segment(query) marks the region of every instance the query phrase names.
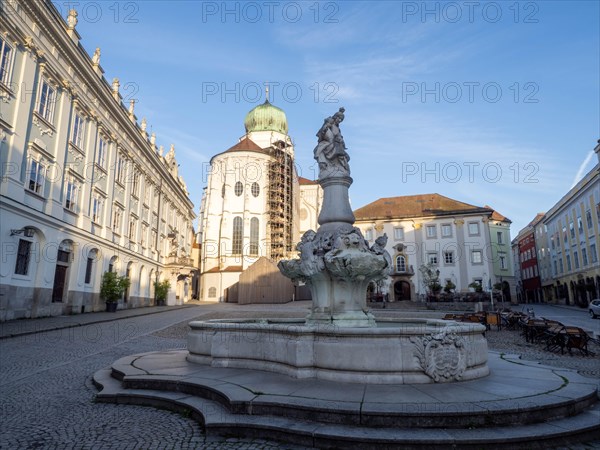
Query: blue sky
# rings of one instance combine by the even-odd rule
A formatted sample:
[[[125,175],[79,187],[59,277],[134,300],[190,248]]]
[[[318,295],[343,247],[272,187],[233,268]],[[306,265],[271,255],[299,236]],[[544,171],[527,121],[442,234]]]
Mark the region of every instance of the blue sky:
[[[157,143],[167,147],[174,142],[180,169],[198,210],[210,157],[234,145],[244,132],[243,121],[247,112],[265,99],[257,96],[257,88],[271,81],[272,102],[286,112],[302,177],[315,178],[315,167],[312,152],[322,120],[344,105],[347,114],[342,129],[351,159],[353,182],[350,192],[353,209],[380,198],[434,192],[480,206],[490,205],[513,221],[513,236],[539,212],[547,210],[568,191],[576,179],[591,169],[597,160],[590,155],[600,135],[600,18],[599,1],[483,2],[208,2],[192,1],[78,2],[77,6],[82,44],[90,54],[99,46],[106,78],[120,77],[123,96],[137,99],[136,116],[145,117],[157,136]],[[69,2],[55,1],[57,7],[65,17]]]

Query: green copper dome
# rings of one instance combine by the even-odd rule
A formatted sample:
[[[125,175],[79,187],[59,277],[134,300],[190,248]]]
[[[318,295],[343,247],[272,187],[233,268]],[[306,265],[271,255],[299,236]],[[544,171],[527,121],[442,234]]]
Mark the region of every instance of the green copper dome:
[[[263,104],[259,105],[250,111],[246,116],[244,123],[246,132],[261,131],[274,131],[287,134],[288,130],[287,118],[283,110],[273,105],[267,100]]]

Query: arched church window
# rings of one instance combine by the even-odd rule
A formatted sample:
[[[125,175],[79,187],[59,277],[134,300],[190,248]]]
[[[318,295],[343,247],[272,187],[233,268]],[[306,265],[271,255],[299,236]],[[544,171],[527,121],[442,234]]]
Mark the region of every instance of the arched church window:
[[[254,197],[258,197],[258,196],[260,192],[260,187],[258,183],[254,181],[251,187],[251,192]]]
[[[223,199],[225,197],[226,187],[225,183],[224,185],[223,183],[221,193]]]
[[[255,217],[250,220],[250,242],[249,253],[252,257],[258,255],[259,243],[259,219]]]
[[[405,272],[406,270],[406,258],[403,256],[401,255],[396,257],[396,272]]]
[[[232,254],[242,254],[243,242],[243,219],[240,217],[235,217],[233,221],[232,249]]]
[[[241,196],[243,192],[243,185],[240,181],[236,182],[234,189],[234,192],[236,196]]]

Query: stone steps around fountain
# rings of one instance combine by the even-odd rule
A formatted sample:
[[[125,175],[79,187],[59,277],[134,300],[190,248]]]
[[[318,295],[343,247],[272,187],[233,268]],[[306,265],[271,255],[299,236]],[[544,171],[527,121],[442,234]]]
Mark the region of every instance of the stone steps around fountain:
[[[185,352],[174,351],[125,357],[115,362],[111,368],[98,372],[93,379],[101,390],[96,401],[142,404],[188,412],[206,427],[208,433],[276,439],[322,448],[335,447],[356,447],[356,442],[362,442],[363,448],[381,447],[423,448],[428,445],[439,448],[460,442],[461,448],[480,448],[484,438],[487,448],[520,448],[522,442],[524,448],[531,448],[531,440],[556,443],[600,435],[600,405],[597,401],[597,384],[573,372],[513,362],[492,355],[492,375],[486,379],[440,385],[396,386],[370,386],[325,382],[318,380],[297,380],[278,374],[248,370],[204,367],[185,361]],[[502,382],[494,383],[494,376],[502,378],[512,373],[513,398],[506,392],[503,399],[497,398],[499,391],[509,389]],[[401,389],[406,401],[395,401],[393,394]],[[538,395],[522,395],[535,388]],[[537,374],[537,379],[527,379]]]
[[[113,377],[121,380],[125,389],[146,389],[182,392],[216,401],[235,414],[251,414],[278,415],[292,418],[315,420],[327,423],[379,427],[443,427],[496,426],[533,423],[574,415],[597,402],[597,384],[572,372],[512,362],[491,353],[492,374],[484,379],[455,383],[408,385],[368,385],[308,379],[297,380],[281,374],[244,369],[214,368],[186,362],[184,352],[157,353],[123,358],[113,364]]]
[[[466,429],[422,428],[415,427],[409,428],[388,427],[382,428],[333,424],[269,415],[242,415],[232,413],[219,402],[180,392],[140,389],[123,389],[120,382],[112,377],[112,369],[105,369],[95,373],[94,382],[103,391],[97,395],[97,401],[152,406],[176,411],[188,415],[199,421],[209,435],[233,436],[243,438],[262,438],[279,440],[305,446],[320,448],[385,449],[391,448],[414,449],[446,449],[450,447],[481,449],[507,448],[514,449],[546,449],[556,446],[564,446],[580,440],[599,438],[600,434],[600,402],[574,416],[535,424],[501,427],[474,427]]]

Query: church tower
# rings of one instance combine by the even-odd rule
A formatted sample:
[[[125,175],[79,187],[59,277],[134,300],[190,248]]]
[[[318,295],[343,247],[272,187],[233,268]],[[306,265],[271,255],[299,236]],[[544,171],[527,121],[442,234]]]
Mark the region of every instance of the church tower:
[[[297,206],[298,185],[294,165],[294,147],[288,132],[287,118],[283,111],[270,103],[268,99],[264,103],[251,110],[247,115],[244,122],[246,131],[246,136],[268,152],[270,159],[267,169],[267,183],[266,196],[268,216],[267,228],[266,232],[269,240],[268,245],[268,255],[272,260],[277,261],[286,257],[291,253],[297,237],[297,227],[294,226]]]
[[[299,222],[300,186],[294,164],[294,146],[288,131],[287,119],[283,110],[271,104],[268,100],[252,109],[246,116],[244,122],[246,132],[233,147],[212,157],[211,168],[201,203],[199,230],[201,243],[200,296],[203,301],[228,301],[242,272],[263,256],[275,262],[295,255],[295,245],[299,239]]]

